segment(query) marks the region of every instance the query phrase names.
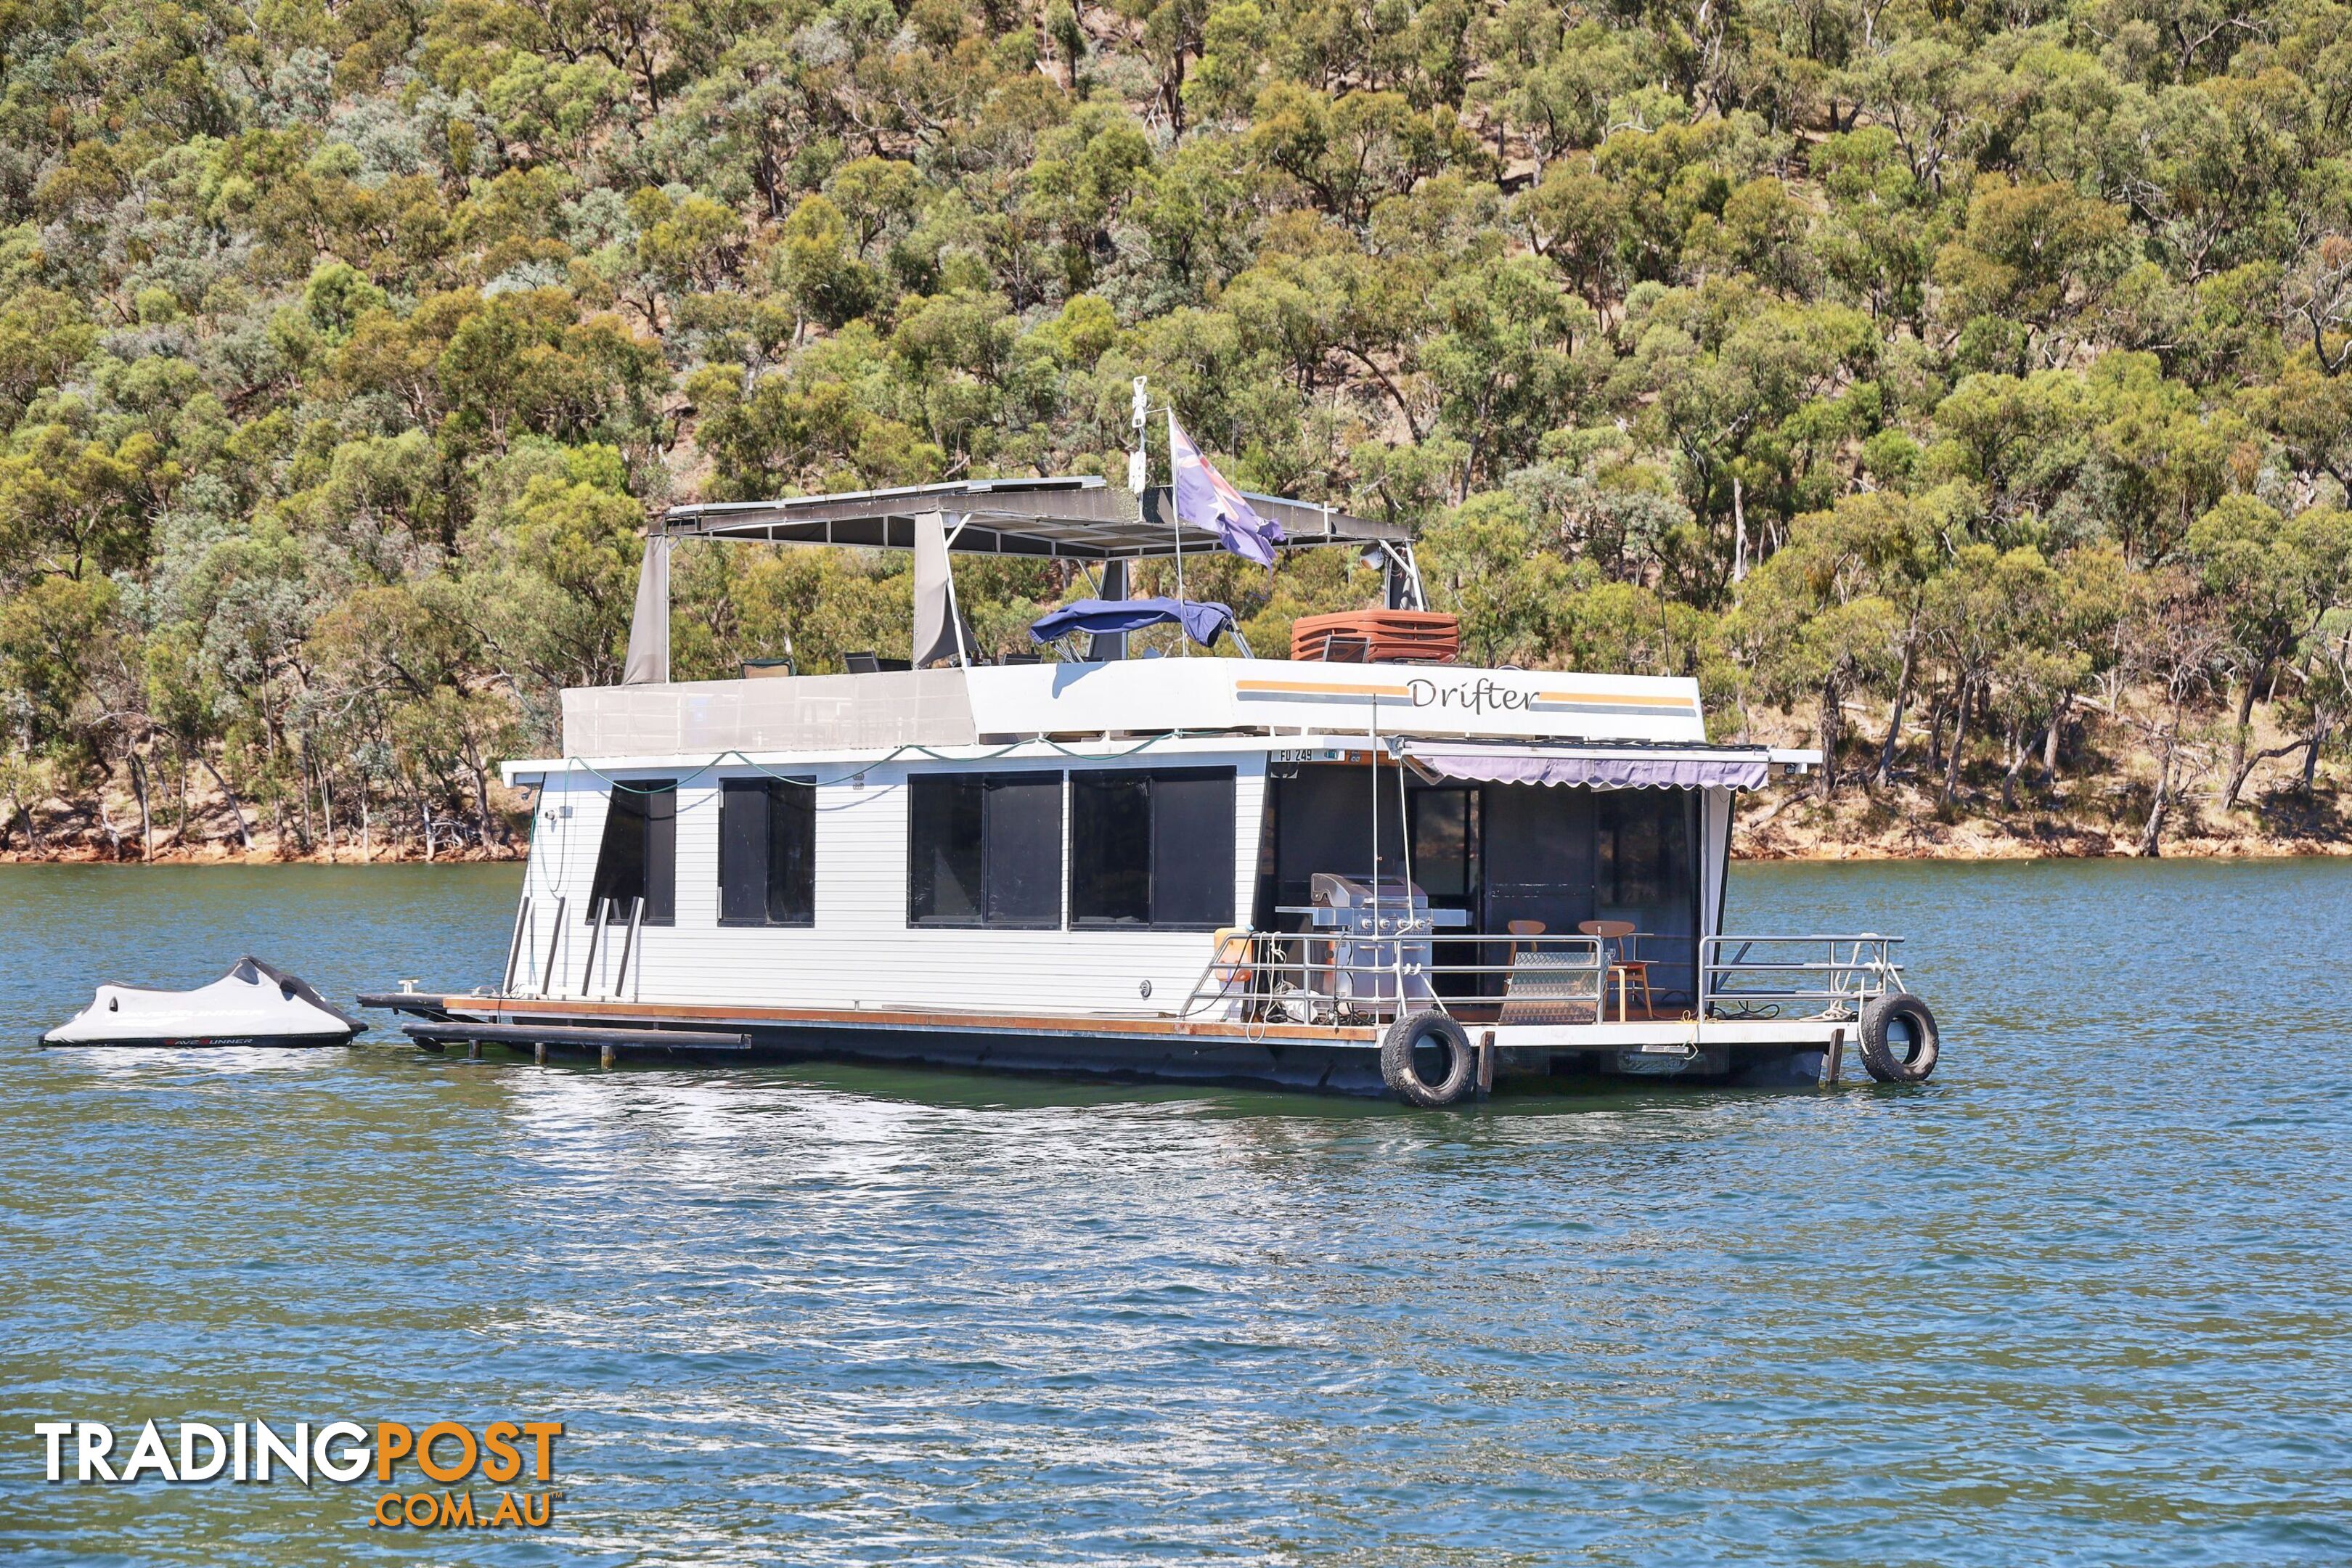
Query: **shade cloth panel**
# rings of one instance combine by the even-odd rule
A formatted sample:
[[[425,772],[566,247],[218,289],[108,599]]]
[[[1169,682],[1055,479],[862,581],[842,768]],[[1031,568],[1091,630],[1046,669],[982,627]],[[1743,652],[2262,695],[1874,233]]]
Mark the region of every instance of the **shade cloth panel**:
[[[1192,640],[1206,648],[1234,626],[1234,615],[1229,606],[1222,603],[1181,601],[1168,596],[1125,600],[1081,599],[1045,615],[1031,625],[1032,639],[1042,646],[1073,633],[1110,634],[1130,632],[1159,624],[1180,623]]]
[[[1603,789],[1664,788],[1717,788],[1748,791],[1761,786],[1769,775],[1766,758],[1596,755],[1558,752],[1490,752],[1440,750],[1408,743],[1406,753],[1427,770],[1452,777],[1496,783],[1582,786]]]
[[[641,561],[641,569],[623,677],[622,685],[665,684],[670,680],[670,561],[672,540],[658,536],[646,539]]]

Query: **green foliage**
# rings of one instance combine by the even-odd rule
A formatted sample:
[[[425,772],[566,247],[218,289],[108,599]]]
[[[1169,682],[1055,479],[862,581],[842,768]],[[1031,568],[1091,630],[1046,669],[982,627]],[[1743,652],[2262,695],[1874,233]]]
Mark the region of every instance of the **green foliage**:
[[[0,698],[17,788],[82,789],[134,756],[219,766],[282,814],[333,784],[489,825],[485,769],[501,750],[553,744],[557,689],[616,672],[645,516],[660,504],[990,475],[1118,471],[1129,378],[1145,374],[1239,480],[1425,526],[1424,569],[1480,658],[1692,674],[1737,710],[1807,710],[1832,751],[1863,695],[1928,707],[1949,794],[1969,730],[2007,746],[2005,784],[2096,681],[2110,707],[2162,642],[2167,691],[2261,686],[2319,749],[2339,743],[2352,430],[2352,117],[2341,16],[2330,5],[1658,9],[1507,0],[1116,0],[1108,7],[749,0],[678,6],[633,0],[36,6],[16,18],[0,108]],[[677,557],[677,668],[711,676],[789,647],[804,670],[905,643],[903,562],[688,550]],[[1189,588],[1227,595],[1265,653],[1299,616],[1370,599],[1370,573],[1304,554],[1270,575],[1220,560],[1190,566]],[[1025,616],[1080,587],[1066,571],[958,564],[964,604],[988,647],[1019,648]]]

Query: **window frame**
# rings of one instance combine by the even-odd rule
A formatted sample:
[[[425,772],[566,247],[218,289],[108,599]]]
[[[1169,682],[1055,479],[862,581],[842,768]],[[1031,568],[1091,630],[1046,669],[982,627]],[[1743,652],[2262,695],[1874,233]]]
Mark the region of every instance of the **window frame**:
[[[817,858],[815,837],[815,779],[761,775],[719,779],[717,805],[717,851],[714,868],[719,894],[717,925],[731,929],[811,929],[816,924]],[[759,872],[761,914],[757,917],[727,915],[729,847],[727,836],[728,802],[730,795],[753,795],[763,801]],[[780,920],[769,912],[775,907],[775,831],[779,803],[799,791],[806,824],[804,852],[806,899],[805,914]]]
[[[637,804],[619,815],[635,816],[640,826],[636,862],[644,908],[639,922],[642,926],[675,926],[677,922],[677,827],[679,782],[675,776],[613,780],[606,797],[606,812],[583,913],[583,925],[593,927],[598,920],[599,888],[607,884],[605,852],[611,844],[617,803],[626,798]],[[667,883],[667,910],[656,913],[655,896],[657,860]],[[657,815],[649,805],[656,796],[667,801],[667,810]],[[630,917],[627,908],[615,908],[615,917],[625,924]],[[613,894],[606,894],[617,906],[622,901]]]
[[[979,930],[1056,931],[1066,929],[1066,890],[1069,812],[1067,776],[1063,771],[1044,769],[994,770],[961,769],[909,773],[908,779],[905,925],[911,930]],[[1029,918],[998,918],[992,914],[997,893],[991,846],[990,791],[1014,786],[1043,788],[1051,785],[1054,804],[1052,841],[1056,860],[1050,877],[1055,895],[1052,912]],[[922,844],[918,840],[917,826],[925,791],[961,786],[976,787],[980,793],[979,880],[976,918],[918,916],[916,903]]]
[[[1076,931],[1215,931],[1234,926],[1240,902],[1234,857],[1239,844],[1239,768],[1234,765],[1213,765],[1074,770],[1069,773],[1068,840],[1065,874],[1068,930]],[[1160,918],[1161,880],[1160,873],[1160,822],[1158,786],[1162,782],[1219,782],[1224,786],[1226,842],[1220,886],[1224,889],[1223,916],[1203,921]],[[1103,790],[1140,782],[1146,789],[1144,894],[1145,918],[1141,921],[1082,916],[1079,883],[1080,793],[1090,787]]]

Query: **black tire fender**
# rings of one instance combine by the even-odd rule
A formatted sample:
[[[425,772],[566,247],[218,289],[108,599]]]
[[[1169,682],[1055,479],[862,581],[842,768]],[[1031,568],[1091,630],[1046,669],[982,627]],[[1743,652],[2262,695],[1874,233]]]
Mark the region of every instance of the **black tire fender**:
[[[1424,1108],[1440,1108],[1457,1102],[1469,1089],[1476,1075],[1475,1056],[1465,1032],[1454,1020],[1442,1012],[1426,1011],[1402,1016],[1387,1027],[1381,1045],[1381,1075],[1388,1087],[1407,1103]],[[1443,1048],[1446,1057],[1446,1071],[1434,1082],[1423,1079],[1416,1059],[1418,1053],[1433,1047]]]
[[[1864,1067],[1874,1079],[1885,1083],[1920,1083],[1928,1079],[1937,1066],[1940,1037],[1934,1014],[1918,996],[1898,991],[1876,997],[1864,1007],[1860,1023],[1860,1050]]]

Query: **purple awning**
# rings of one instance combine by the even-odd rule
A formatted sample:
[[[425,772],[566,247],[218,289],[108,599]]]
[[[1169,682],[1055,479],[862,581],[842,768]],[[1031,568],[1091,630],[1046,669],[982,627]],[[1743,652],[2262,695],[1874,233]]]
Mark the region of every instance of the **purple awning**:
[[[1408,742],[1406,753],[1424,770],[1451,777],[1488,782],[1581,786],[1603,789],[1659,788],[1721,788],[1748,790],[1761,787],[1769,774],[1769,762],[1764,756],[1656,756],[1511,750],[1460,750]]]

